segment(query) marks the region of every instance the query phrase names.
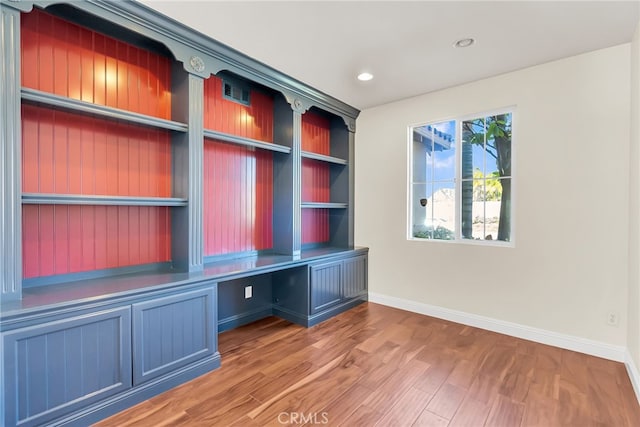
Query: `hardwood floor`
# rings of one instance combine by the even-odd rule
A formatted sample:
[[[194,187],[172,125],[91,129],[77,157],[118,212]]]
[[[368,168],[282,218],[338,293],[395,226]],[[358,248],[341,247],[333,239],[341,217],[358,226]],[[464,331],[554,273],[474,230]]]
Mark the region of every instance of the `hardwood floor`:
[[[221,334],[218,345],[223,359],[221,368],[100,422],[96,426],[260,426],[275,425],[390,426],[640,426],[640,408],[623,364],[531,342],[475,328],[370,303],[366,303],[312,328],[307,329],[273,317]]]

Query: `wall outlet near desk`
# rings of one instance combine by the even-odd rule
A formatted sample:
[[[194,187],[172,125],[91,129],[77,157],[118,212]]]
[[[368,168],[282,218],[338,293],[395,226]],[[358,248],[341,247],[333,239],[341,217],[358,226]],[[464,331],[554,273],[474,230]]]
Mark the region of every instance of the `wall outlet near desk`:
[[[244,291],[245,289],[245,299],[253,298],[252,297],[252,286],[245,286]]]

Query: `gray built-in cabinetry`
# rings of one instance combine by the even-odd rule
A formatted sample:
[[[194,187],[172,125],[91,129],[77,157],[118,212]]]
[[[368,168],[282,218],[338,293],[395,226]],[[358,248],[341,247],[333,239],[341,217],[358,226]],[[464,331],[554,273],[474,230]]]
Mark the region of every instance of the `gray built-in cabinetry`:
[[[1,426],[87,425],[220,366],[217,333],[272,315],[309,327],[367,300],[367,249],[353,247],[354,132],[357,110],[135,2],[94,0],[72,2],[0,0],[0,171],[0,346],[0,402]],[[220,84],[225,99],[264,101],[264,117],[253,117],[269,135],[218,124],[212,97]],[[89,97],[70,92],[73,85],[98,87],[96,77],[85,74],[99,63],[127,70],[128,84],[116,83],[111,102],[109,91]],[[28,44],[53,35],[49,19],[66,21],[71,25],[54,37],[69,37],[64,49],[35,60]],[[167,88],[154,88],[164,104],[144,105],[145,79],[166,78]],[[149,169],[145,159],[169,159],[151,183],[143,181],[135,161]],[[227,164],[239,156],[257,168],[239,175]],[[34,151],[32,140],[50,132],[64,145],[41,145]],[[100,190],[99,179],[117,187],[109,191]],[[37,15],[38,24],[25,30],[24,23]],[[97,56],[85,63],[82,55],[93,50]],[[41,79],[44,85],[36,87],[24,79]],[[154,143],[160,147],[155,153],[143,151]],[[109,48],[126,60],[109,58]],[[216,185],[237,180],[243,185]],[[143,79],[131,82],[139,70]],[[163,110],[159,115],[142,108]],[[323,141],[308,139],[323,134]],[[103,80],[114,80],[107,71]],[[132,102],[119,104],[128,95]],[[71,73],[59,81],[62,72]]]
[[[12,325],[11,330],[2,333],[4,373],[4,425],[23,425],[28,426],[64,424],[86,425],[118,410],[219,366],[220,358],[216,348],[217,333],[215,329],[215,282],[202,285],[187,286],[178,293],[151,293],[141,298],[131,298],[90,308],[84,303],[76,309],[48,310],[42,317],[25,315],[5,320]]]

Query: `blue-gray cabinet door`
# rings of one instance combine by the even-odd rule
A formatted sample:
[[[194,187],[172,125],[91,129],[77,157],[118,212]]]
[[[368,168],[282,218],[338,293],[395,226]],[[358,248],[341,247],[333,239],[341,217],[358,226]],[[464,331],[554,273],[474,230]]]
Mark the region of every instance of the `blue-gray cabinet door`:
[[[130,308],[128,306],[55,321],[2,333],[4,368],[4,390],[5,404],[4,426],[32,426],[46,424],[52,420],[131,387],[131,327]]]
[[[139,303],[133,305],[133,380],[136,385],[165,374],[217,352],[217,306],[215,296],[215,284],[209,288],[170,296]]]
[[[367,293],[367,256],[358,256],[350,258],[344,260],[343,285],[343,295],[345,299],[354,298],[363,295]]]
[[[329,308],[334,305],[338,304],[342,299],[342,291],[341,289],[343,261],[337,261],[328,263],[315,265],[310,265],[310,295],[311,313],[314,314]]]

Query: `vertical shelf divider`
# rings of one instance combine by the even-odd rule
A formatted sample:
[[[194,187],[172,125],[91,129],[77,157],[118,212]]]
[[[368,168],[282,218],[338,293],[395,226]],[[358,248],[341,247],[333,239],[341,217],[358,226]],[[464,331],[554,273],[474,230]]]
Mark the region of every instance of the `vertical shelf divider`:
[[[273,248],[276,253],[299,258],[302,253],[302,116],[308,108],[300,99],[284,95],[286,98],[276,98],[274,105],[274,120],[277,124],[274,128],[274,141],[282,145],[290,146],[292,151],[288,154],[274,153],[274,233]]]
[[[183,271],[199,271],[203,269],[203,254],[204,250],[203,235],[203,169],[204,143],[203,122],[204,100],[204,78],[185,72],[181,64],[174,63],[172,73],[172,87],[173,91],[172,114],[173,119],[188,123],[188,132],[174,135],[172,145],[173,169],[172,173],[173,187],[173,196],[188,199],[187,207],[173,207],[171,218],[172,228],[172,257],[174,268]]]
[[[294,199],[294,189],[298,181],[295,169],[296,161],[294,157],[294,123],[296,119],[294,112],[284,97],[276,96],[274,100],[274,142],[292,148],[291,153],[273,153],[273,252],[284,255],[294,255],[294,250],[296,246],[296,231],[295,224],[296,210],[299,210]]]
[[[0,242],[0,298],[4,300],[19,300],[22,296],[22,242],[21,159],[21,142],[20,45],[20,12],[15,9],[3,6],[0,10],[0,65],[5,71],[0,79],[0,125],[0,197]]]
[[[296,103],[294,100],[293,107],[293,128],[292,145],[291,160],[293,163],[293,186],[292,190],[293,214],[292,226],[293,234],[293,242],[292,255],[295,257],[301,257],[302,237],[302,213],[301,209],[302,197],[302,159],[301,155],[302,127],[302,116],[303,112],[299,108],[295,108]]]
[[[331,233],[330,240],[332,244],[341,247],[353,247],[354,215],[353,209],[354,203],[353,195],[354,179],[353,162],[349,162],[348,165],[344,166],[348,170],[331,168],[331,193],[334,200],[347,201],[348,205],[346,211],[331,211],[329,220]],[[334,117],[331,122],[331,144],[332,150],[331,154],[340,158],[353,159],[354,149],[354,133],[341,117]]]
[[[350,119],[348,125],[348,149],[349,151],[347,159],[351,159],[348,166],[348,173],[349,177],[348,182],[348,206],[347,210],[348,220],[348,230],[346,240],[346,246],[352,249],[355,245],[354,239],[355,229],[355,214],[354,210],[355,202],[355,162],[352,160],[355,159],[355,120]]]

